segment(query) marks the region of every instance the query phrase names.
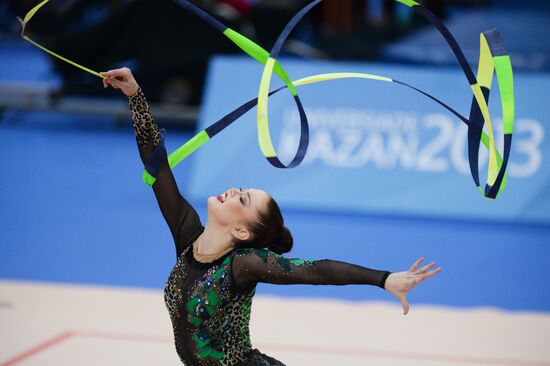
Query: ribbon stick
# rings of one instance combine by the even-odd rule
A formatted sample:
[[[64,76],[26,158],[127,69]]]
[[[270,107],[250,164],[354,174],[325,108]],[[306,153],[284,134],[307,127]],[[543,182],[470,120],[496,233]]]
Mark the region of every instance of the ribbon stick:
[[[33,8],[25,15],[24,19],[17,18],[20,22],[22,26],[21,36],[27,41],[33,45],[55,57],[74,66],[103,79],[107,78],[106,77],[95,71],[83,66],[60,55],[44,47],[31,39],[25,35],[26,26],[31,19],[38,11],[44,5],[50,1],[48,0],[44,0]]]

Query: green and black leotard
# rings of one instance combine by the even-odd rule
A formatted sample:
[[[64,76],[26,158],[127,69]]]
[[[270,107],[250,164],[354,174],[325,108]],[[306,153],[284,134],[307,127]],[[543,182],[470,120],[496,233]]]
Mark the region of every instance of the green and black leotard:
[[[252,348],[249,331],[250,310],[257,283],[332,285],[363,284],[376,285],[383,288],[389,272],[374,270],[340,261],[326,260],[311,261],[284,257],[265,249],[235,249],[211,263],[198,262],[193,255],[192,244],[204,230],[196,211],[181,195],[168,164],[166,150],[164,146],[164,130],[158,130],[142,91],[138,90],[136,94],[129,98],[129,104],[141,159],[147,168],[157,179],[152,187],[163,215],[171,231],[176,248],[177,260],[165,287],[165,302],[172,321],[176,350],[183,364],[188,366],[203,365],[283,365],[282,363]]]

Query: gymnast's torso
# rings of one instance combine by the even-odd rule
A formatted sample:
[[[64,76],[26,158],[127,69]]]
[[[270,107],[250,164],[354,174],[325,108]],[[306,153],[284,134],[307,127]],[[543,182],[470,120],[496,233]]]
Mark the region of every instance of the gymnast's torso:
[[[232,280],[232,260],[239,250],[233,250],[212,263],[203,263],[195,260],[190,244],[179,256],[176,264],[171,272],[164,291],[166,304],[172,323],[174,333],[176,350],[182,362],[186,365],[236,365],[246,360],[252,350],[251,346],[249,330],[250,311],[255,287],[245,292],[238,292]]]
[[[203,365],[244,366],[285,365],[251,347],[249,324],[252,300],[256,287],[256,282],[240,288],[234,280],[234,267],[241,270],[262,270],[258,267],[268,265],[262,258],[267,259],[271,252],[264,249],[234,249],[214,261],[207,263],[198,261],[193,254],[193,244],[204,230],[196,210],[183,198],[180,212],[173,226],[177,260],[170,274],[164,290],[164,298],[172,324],[176,349],[182,363],[187,366]]]

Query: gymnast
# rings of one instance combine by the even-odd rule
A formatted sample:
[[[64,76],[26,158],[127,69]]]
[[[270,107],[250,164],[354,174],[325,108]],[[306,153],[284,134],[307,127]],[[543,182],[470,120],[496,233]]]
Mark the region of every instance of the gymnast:
[[[180,193],[168,163],[164,140],[164,130],[159,130],[152,116],[144,95],[128,67],[102,73],[104,86],[121,90],[128,98],[140,156],[143,162],[157,178],[152,187],[163,216],[168,225],[174,240],[177,258],[176,263],[168,279],[164,292],[165,302],[172,321],[176,349],[183,365],[234,365],[238,366],[285,365],[279,361],[252,348],[249,330],[251,305],[257,283],[331,285],[365,284],[378,286],[396,296],[403,306],[404,315],[408,313],[409,307],[406,296],[416,285],[441,271],[433,262],[420,268],[423,258],[418,259],[408,271],[391,273],[333,260],[305,260],[280,256],[292,250],[293,240],[291,233],[285,226],[279,207],[273,198],[263,190],[232,188],[217,196],[210,197],[207,202],[207,223],[203,226],[196,211]]]

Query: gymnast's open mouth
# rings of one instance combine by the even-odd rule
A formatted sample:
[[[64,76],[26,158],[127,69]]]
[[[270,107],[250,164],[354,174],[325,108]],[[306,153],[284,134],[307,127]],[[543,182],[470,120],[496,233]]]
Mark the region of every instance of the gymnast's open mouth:
[[[218,195],[217,198],[221,203],[224,203],[225,199],[226,201],[227,196],[227,192],[226,192],[222,195]]]

